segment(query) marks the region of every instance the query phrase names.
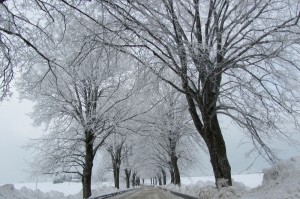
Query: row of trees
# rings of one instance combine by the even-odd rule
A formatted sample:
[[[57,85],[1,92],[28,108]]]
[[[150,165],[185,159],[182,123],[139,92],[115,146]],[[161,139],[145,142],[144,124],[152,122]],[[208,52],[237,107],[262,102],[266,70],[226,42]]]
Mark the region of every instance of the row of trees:
[[[131,180],[133,186],[140,181],[140,177],[151,179],[151,184],[154,184],[155,180],[160,184],[166,184],[168,175],[171,183],[180,185],[180,167],[185,171],[188,167],[189,163],[196,159],[193,152],[199,151],[199,147],[196,145],[194,137],[191,135],[197,136],[193,127],[185,105],[184,100],[180,94],[176,93],[172,87],[161,84],[158,90],[152,92],[151,103],[155,102],[153,108],[146,113],[135,118],[135,125],[139,125],[138,130],[132,128],[133,122],[130,122],[132,132],[120,133],[120,130],[114,133],[106,142],[110,144],[106,150],[111,158],[104,157],[104,164],[102,167],[101,175],[112,169],[114,176],[115,187],[119,188],[120,177],[123,176],[126,182],[126,187],[129,188]],[[165,172],[169,170],[169,175]]]
[[[162,183],[161,179],[163,179],[163,185],[166,181],[166,170],[169,171],[170,181],[179,186],[181,182],[180,177],[179,165],[187,167],[188,163],[191,163],[193,159],[195,159],[194,152],[199,151],[195,141],[196,134],[192,124],[191,118],[188,113],[187,105],[182,94],[177,92],[174,88],[168,85],[162,84],[158,86],[157,94],[157,98],[159,98],[160,103],[156,105],[153,110],[153,114],[149,115],[144,122],[150,130],[152,138],[150,137],[147,142],[150,143],[150,148],[147,157],[150,157],[151,164],[155,167],[155,176],[161,185]],[[155,135],[156,139],[152,139]]]
[[[114,177],[115,187],[119,189],[120,167],[123,159],[128,157],[128,151],[133,148],[124,142],[131,139],[131,142],[136,142],[137,138],[133,135],[140,131],[148,131],[144,135],[149,139],[156,154],[161,153],[162,157],[157,157],[156,165],[160,167],[167,165],[173,183],[180,184],[179,170],[177,161],[179,157],[177,146],[183,133],[188,133],[187,129],[179,123],[183,116],[185,107],[181,107],[182,101],[172,88],[160,86],[157,96],[149,97],[148,90],[153,89],[155,85],[148,80],[141,82],[140,75],[143,71],[123,53],[103,44],[99,45],[93,41],[80,40],[63,42],[52,51],[59,51],[57,58],[60,62],[58,67],[51,68],[48,75],[44,76],[46,72],[41,72],[42,66],[34,64],[38,61],[32,58],[33,67],[24,73],[19,83],[21,92],[24,97],[35,102],[32,117],[37,125],[45,124],[48,131],[46,135],[30,143],[30,147],[35,149],[38,153],[33,164],[34,173],[39,174],[77,173],[82,177],[83,191],[83,197],[87,199],[91,194],[92,172],[96,155],[100,148],[105,148],[111,158],[112,169]],[[129,188],[130,174],[133,187],[139,183],[137,171],[128,169],[127,184]],[[72,33],[75,40],[82,38],[81,33]],[[144,153],[140,153],[134,158],[138,159]],[[162,115],[155,116],[159,110]],[[187,122],[186,118],[182,122]],[[75,42],[78,46],[74,47]],[[48,70],[47,66],[43,69]]]
[[[299,2],[295,0],[282,2],[267,0],[242,1],[214,0],[205,1],[195,0],[166,0],[134,1],[122,0],[118,1],[104,0],[78,1],[56,0],[30,0],[24,1],[8,0],[0,2],[0,79],[1,99],[10,95],[10,85],[16,70],[22,72],[22,78],[18,83],[24,97],[33,100],[36,104],[33,116],[37,124],[46,123],[49,132],[32,146],[40,151],[38,168],[47,173],[72,172],[82,175],[84,199],[89,197],[93,162],[99,148],[105,144],[108,137],[114,132],[121,134],[133,133],[144,135],[151,132],[160,138],[160,142],[149,141],[151,160],[163,160],[163,168],[168,168],[175,183],[181,184],[176,163],[183,157],[181,148],[180,141],[192,142],[194,134],[189,132],[191,121],[208,150],[215,177],[217,187],[232,185],[231,178],[231,169],[227,156],[226,147],[221,126],[219,122],[220,115],[225,115],[238,125],[253,144],[253,149],[271,163],[275,163],[279,159],[267,143],[273,138],[292,140],[287,132],[292,124],[298,128],[299,104],[299,33]],[[163,80],[172,98],[167,94],[159,101],[162,87],[158,80]],[[153,170],[159,171],[161,166],[150,160]],[[174,103],[183,99],[182,104]]]
[[[36,150],[40,151],[37,158],[38,164],[34,163],[36,169],[41,172],[46,173],[53,174],[61,172],[72,173],[79,173],[82,177],[83,189],[83,193],[86,198],[91,195],[91,181],[93,162],[99,148],[105,144],[105,140],[113,133],[120,124],[129,118],[134,117],[133,111],[129,111],[130,103],[125,105],[125,101],[131,99],[135,88],[131,78],[129,78],[131,72],[124,71],[118,64],[118,59],[113,58],[120,56],[109,49],[88,46],[88,44],[83,45],[89,48],[87,54],[74,54],[73,51],[60,54],[65,57],[71,56],[74,65],[69,65],[69,60],[64,60],[66,67],[53,68],[51,73],[45,77],[42,82],[38,81],[41,77],[40,70],[32,70],[23,76],[22,89],[25,97],[36,102],[32,116],[37,124],[46,124],[49,133],[41,138],[35,141],[33,146]],[[126,70],[130,70],[128,65],[122,63]],[[72,56],[77,56],[74,60]]]

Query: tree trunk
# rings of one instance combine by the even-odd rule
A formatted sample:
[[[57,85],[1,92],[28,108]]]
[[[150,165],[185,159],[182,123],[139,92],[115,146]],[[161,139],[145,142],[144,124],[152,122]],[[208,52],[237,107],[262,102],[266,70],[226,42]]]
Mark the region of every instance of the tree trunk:
[[[161,174],[157,174],[158,182],[159,185],[162,185],[162,179]]]
[[[178,159],[177,156],[173,156],[175,157],[172,157],[172,165],[174,169],[174,183],[175,185],[179,185],[180,187],[181,182],[180,178],[180,174],[177,162]]]
[[[220,188],[226,186],[232,186],[231,172],[231,168],[227,157],[225,142],[222,135],[218,120],[216,115],[214,116],[213,116],[210,123],[211,123],[211,131],[207,130],[206,134],[208,135],[207,141],[206,141],[210,155],[210,158],[214,173],[217,188]]]
[[[114,176],[115,188],[119,189],[119,168],[116,166],[115,165],[113,169],[114,169],[113,173],[114,171]]]
[[[161,169],[163,181],[163,185],[166,185],[166,171],[163,169]]]
[[[85,166],[83,170],[82,184],[83,186],[83,198],[86,199],[90,197],[92,195],[91,190],[91,183],[92,171],[94,155],[93,154],[93,144],[92,142],[93,138],[94,137],[90,136],[87,138],[86,145],[85,163]]]
[[[114,163],[113,166],[113,173],[114,185],[116,189],[116,177],[117,173],[116,175],[116,169]]]
[[[196,106],[194,101],[190,95],[186,95],[189,107],[189,111],[192,117],[195,126],[200,135],[204,140],[207,146],[209,151],[210,159],[213,169],[216,183],[216,187],[218,188],[226,186],[232,186],[231,173],[231,168],[227,156],[225,143],[219,124],[217,116],[214,112],[215,106],[211,105],[214,98],[209,95],[207,96],[208,101],[206,107],[203,107],[202,101],[198,100],[198,106],[203,108],[199,108],[201,112],[204,123],[202,123],[197,112]],[[190,91],[190,90],[185,83],[183,86],[186,90],[186,91]],[[210,106],[211,106],[210,110],[204,109]]]
[[[171,181],[172,184],[174,184],[174,173],[173,169],[169,169]]]
[[[131,169],[125,169],[125,173],[126,183],[126,187],[127,189],[130,188],[130,183]]]
[[[135,187],[136,179],[136,174],[138,173],[134,172],[133,171],[132,180],[132,187]]]
[[[138,175],[136,178],[136,184],[135,182],[136,186],[140,186],[140,177]]]

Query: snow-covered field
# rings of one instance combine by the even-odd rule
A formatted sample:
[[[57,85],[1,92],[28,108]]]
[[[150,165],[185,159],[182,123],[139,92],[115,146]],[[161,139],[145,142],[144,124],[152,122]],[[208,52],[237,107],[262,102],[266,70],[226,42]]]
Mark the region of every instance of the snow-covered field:
[[[294,157],[280,163],[271,168],[263,170],[263,173],[239,175],[233,175],[233,182],[234,186],[220,189],[218,190],[214,188],[213,177],[182,177],[182,186],[178,187],[171,185],[166,185],[165,188],[199,197],[202,199],[278,199],[293,199],[300,198],[300,156],[298,157]],[[70,183],[54,184],[51,182],[46,182],[44,183],[28,183],[9,185],[4,185],[0,186],[0,199],[58,199],[81,199],[81,183]],[[101,183],[93,185],[93,195],[96,196],[117,191],[108,183]]]

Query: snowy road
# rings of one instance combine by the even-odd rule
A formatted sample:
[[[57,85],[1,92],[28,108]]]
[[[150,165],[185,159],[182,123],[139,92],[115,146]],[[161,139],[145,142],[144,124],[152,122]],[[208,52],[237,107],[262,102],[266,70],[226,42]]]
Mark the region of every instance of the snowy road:
[[[138,190],[138,191],[126,193],[118,196],[113,198],[117,199],[180,199],[180,197],[176,197],[176,196],[169,193],[158,188],[148,187],[144,187]]]

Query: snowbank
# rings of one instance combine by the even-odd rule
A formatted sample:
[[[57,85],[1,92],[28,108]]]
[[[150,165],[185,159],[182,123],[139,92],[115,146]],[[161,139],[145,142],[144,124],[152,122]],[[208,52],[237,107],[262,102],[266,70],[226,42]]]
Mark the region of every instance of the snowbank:
[[[0,199],[57,199],[82,199],[81,183],[71,183],[67,182],[58,184],[54,184],[51,182],[41,182],[36,185],[35,183],[22,183],[13,185],[11,184],[0,186]],[[122,189],[119,190],[109,185],[109,183],[99,183],[101,184],[96,184],[92,186],[92,196],[96,196],[103,195],[119,191]]]
[[[300,199],[300,156],[298,157],[294,157],[287,160],[279,163],[275,165],[271,168],[263,170],[263,178],[261,186],[259,181],[261,178],[261,174],[243,175],[233,176],[233,186],[219,189],[219,190],[215,188],[214,182],[210,181],[205,182],[203,181],[198,181],[197,183],[186,185],[184,184],[180,187],[172,185],[168,185],[164,186],[164,188],[190,195],[198,197],[202,199]],[[249,187],[245,186],[243,182],[252,185]],[[256,188],[252,188],[256,185],[260,185]]]
[[[267,199],[300,199],[300,156],[296,156],[298,157],[293,157],[285,161],[283,161],[273,166],[272,168],[263,170],[264,175],[263,179],[262,186],[252,190],[243,197],[243,199],[250,199],[254,198]]]
[[[256,173],[252,174],[248,174],[232,175],[232,179],[236,182],[240,182],[244,184],[246,186],[250,188],[254,188],[261,185],[262,183],[263,177],[263,173]],[[184,185],[195,184],[199,182],[200,184],[204,182],[212,182],[210,183],[214,184],[214,176],[203,176],[199,177],[181,177],[181,183]]]
[[[29,189],[35,190],[37,189],[44,193],[48,192],[53,191],[61,192],[65,194],[65,196],[72,195],[74,195],[80,192],[82,188],[82,184],[80,183],[72,182],[68,182],[53,184],[53,182],[40,182],[36,183],[15,183],[14,186],[15,188],[20,190],[23,187],[25,187]],[[95,189],[95,187],[93,187],[91,188]]]
[[[0,187],[0,198],[3,199],[28,199],[26,198],[35,199],[49,199],[53,198],[68,199],[78,199],[81,197],[71,196],[65,197],[63,193],[54,191],[49,191],[51,192],[44,193],[38,190],[34,191],[25,187],[22,187],[20,190],[16,189],[15,189],[14,185],[10,184],[5,185],[1,186]]]
[[[233,185],[235,186],[231,187],[223,188],[219,190],[215,188],[215,183],[212,181],[205,181],[207,182],[201,181],[196,182],[198,183],[188,185],[182,184],[181,187],[175,186],[170,184],[162,187],[167,189],[182,193],[189,195],[198,197],[202,199],[220,199],[239,198],[241,195],[237,192],[244,192],[248,190],[249,188],[244,185],[244,184],[240,182],[235,182],[233,179]]]

